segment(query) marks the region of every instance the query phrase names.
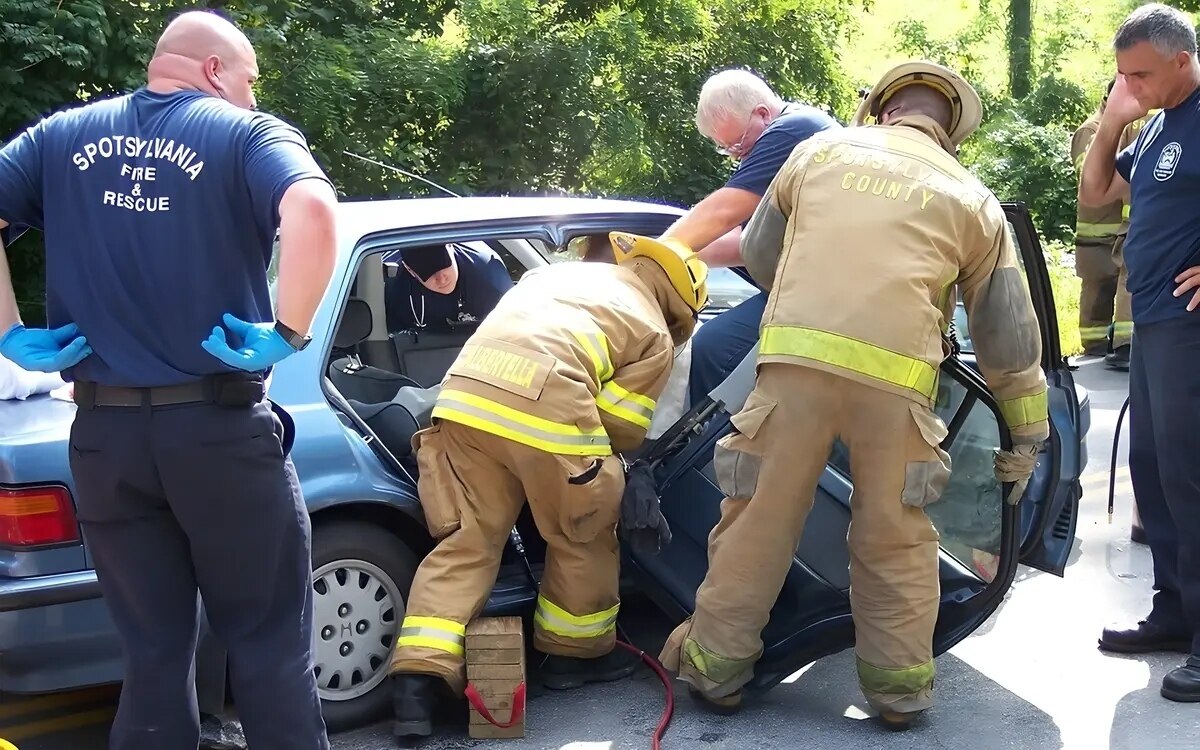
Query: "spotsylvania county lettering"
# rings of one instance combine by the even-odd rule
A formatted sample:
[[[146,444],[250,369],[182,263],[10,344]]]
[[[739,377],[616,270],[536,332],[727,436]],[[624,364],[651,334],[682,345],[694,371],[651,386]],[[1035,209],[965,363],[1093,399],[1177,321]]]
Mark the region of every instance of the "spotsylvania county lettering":
[[[123,161],[119,169],[119,177],[132,183],[123,190],[104,190],[102,197],[103,204],[137,212],[165,212],[170,210],[170,195],[152,196],[142,194],[142,182],[154,183],[157,179],[159,170],[171,165],[183,171],[193,183],[202,172],[205,163],[194,150],[184,144],[163,138],[143,139],[131,136],[114,135],[104,137],[85,145],[72,156],[72,161],[80,171],[85,171],[97,165],[98,161],[113,159],[156,160],[166,163],[153,166],[135,166]]]

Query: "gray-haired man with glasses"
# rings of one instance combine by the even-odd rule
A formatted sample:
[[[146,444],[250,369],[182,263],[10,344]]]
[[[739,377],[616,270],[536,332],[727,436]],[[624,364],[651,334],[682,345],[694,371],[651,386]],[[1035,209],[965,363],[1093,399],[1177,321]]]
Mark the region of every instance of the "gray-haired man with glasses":
[[[673,237],[698,250],[700,258],[712,267],[742,266],[739,250],[741,228],[748,222],[766,190],[796,145],[822,130],[841,127],[831,116],[816,107],[783,101],[764,80],[746,70],[730,69],[713,74],[702,87],[697,107],[696,122],[699,132],[714,142],[719,151],[737,161],[737,167],[724,186],[707,196],[667,230],[663,237]],[[693,338],[689,385],[690,403],[695,404],[722,381],[755,345],[767,295],[760,293],[702,326]]]

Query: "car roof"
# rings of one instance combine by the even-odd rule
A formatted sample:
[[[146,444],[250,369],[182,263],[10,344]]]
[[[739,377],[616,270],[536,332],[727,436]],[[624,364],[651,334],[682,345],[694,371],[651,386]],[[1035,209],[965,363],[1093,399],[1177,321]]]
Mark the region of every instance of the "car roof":
[[[342,200],[338,210],[339,230],[343,239],[353,243],[362,237],[376,232],[436,226],[467,221],[519,220],[561,215],[568,216],[608,215],[615,213],[648,213],[680,215],[684,211],[676,206],[649,202],[578,197],[508,196],[501,197],[425,198],[377,200]]]

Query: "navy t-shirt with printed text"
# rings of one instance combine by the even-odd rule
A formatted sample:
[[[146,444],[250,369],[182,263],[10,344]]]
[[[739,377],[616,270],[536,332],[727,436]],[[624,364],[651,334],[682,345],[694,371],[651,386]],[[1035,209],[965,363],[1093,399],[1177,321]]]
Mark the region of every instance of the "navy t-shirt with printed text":
[[[807,105],[788,103],[779,116],[769,124],[752,147],[751,151],[743,157],[724,187],[739,188],[763,196],[771,183],[798,144],[820,131],[841,127],[839,123],[820,109]]]
[[[291,184],[307,178],[327,180],[298,130],[269,115],[241,109],[219,98],[192,91],[160,94],[143,90],[59,113],[37,123],[0,149],[0,220],[45,231],[47,322],[53,328],[74,321],[95,352],[63,375],[68,379],[134,387],[173,385],[232,370],[199,346],[227,312],[254,323],[274,320],[267,274],[282,195]]]
[[[1123,258],[1128,270],[1127,288],[1132,297],[1132,317],[1137,326],[1192,315],[1200,325],[1200,311],[1189,313],[1186,308],[1192,294],[1174,297],[1175,277],[1185,269],[1200,264],[1200,213],[1196,210],[1200,199],[1200,93],[1199,89],[1176,107],[1161,111],[1148,121],[1135,142],[1118,155],[1116,165],[1119,174],[1130,183],[1130,222],[1123,249]]]

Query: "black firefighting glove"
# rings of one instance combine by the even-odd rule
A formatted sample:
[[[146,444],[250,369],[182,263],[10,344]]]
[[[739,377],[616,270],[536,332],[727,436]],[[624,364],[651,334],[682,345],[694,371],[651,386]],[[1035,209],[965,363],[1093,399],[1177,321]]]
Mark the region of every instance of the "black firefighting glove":
[[[659,498],[651,465],[638,461],[628,468],[625,488],[621,504],[620,531],[634,547],[644,550],[652,550],[656,555],[663,546],[670,543],[672,535],[666,519],[661,512]]]

